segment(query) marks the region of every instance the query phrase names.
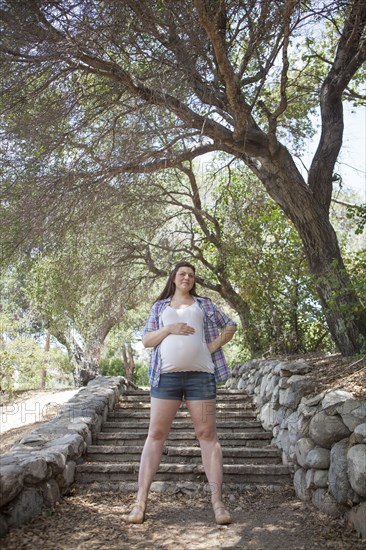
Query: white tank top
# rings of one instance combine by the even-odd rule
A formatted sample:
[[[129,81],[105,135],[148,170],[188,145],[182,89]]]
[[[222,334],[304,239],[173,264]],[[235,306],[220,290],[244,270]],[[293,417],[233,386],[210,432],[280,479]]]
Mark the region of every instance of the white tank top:
[[[200,371],[214,373],[214,365],[205,340],[204,329],[204,313],[198,305],[195,303],[187,307],[180,309],[175,309],[170,306],[166,307],[162,314],[162,320],[163,326],[170,324],[181,322],[187,323],[195,329],[195,333],[191,335],[179,335],[169,334],[161,343],[161,354],[162,362],[161,371],[162,373],[178,371]]]

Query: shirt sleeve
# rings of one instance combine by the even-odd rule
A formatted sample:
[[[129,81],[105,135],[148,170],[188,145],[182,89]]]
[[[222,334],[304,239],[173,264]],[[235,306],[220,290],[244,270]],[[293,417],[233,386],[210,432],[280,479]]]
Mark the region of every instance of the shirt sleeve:
[[[223,328],[226,326],[236,326],[236,322],[234,321],[223,312],[213,303],[213,305],[215,316],[216,322],[219,328]]]
[[[159,322],[157,310],[157,304],[154,304],[152,308],[151,309],[144,328],[143,331],[142,338],[148,333],[159,329]]]

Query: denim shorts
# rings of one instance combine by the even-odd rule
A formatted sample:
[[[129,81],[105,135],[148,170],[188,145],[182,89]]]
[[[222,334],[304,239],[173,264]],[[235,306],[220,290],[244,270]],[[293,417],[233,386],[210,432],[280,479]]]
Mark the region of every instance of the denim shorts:
[[[183,372],[173,372],[161,374],[158,387],[151,387],[150,393],[151,397],[162,399],[177,400],[206,400],[211,400],[216,398],[216,384],[214,374],[197,371],[185,371]]]

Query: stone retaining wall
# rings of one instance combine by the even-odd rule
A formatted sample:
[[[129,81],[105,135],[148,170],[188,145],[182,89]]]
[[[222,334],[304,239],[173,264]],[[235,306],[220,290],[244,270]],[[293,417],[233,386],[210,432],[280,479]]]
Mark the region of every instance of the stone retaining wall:
[[[350,522],[362,537],[366,539],[366,400],[356,400],[351,393],[338,389],[323,392],[314,396],[315,382],[311,374],[312,368],[304,360],[288,361],[266,360],[252,360],[233,369],[233,378],[228,381],[226,386],[232,389],[239,389],[251,394],[258,409],[258,417],[266,430],[272,431],[273,435],[272,443],[281,449],[283,462],[292,468],[294,486],[297,496],[304,501],[311,501],[318,509],[332,516],[343,516]]]
[[[33,430],[8,452],[0,456],[0,536],[4,536],[9,528],[18,526],[47,509],[51,509],[73,482],[76,464],[82,460],[88,445],[92,443],[109,411],[113,410],[120,395],[126,393],[128,382],[124,377],[104,377],[100,376],[90,382],[65,404],[61,405],[54,419]]]

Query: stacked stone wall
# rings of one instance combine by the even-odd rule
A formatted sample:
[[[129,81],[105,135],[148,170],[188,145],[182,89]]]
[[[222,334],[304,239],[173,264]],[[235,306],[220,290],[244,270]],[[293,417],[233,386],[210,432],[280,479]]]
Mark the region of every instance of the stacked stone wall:
[[[10,528],[19,526],[46,509],[52,509],[73,483],[76,465],[83,460],[87,448],[94,440],[108,414],[114,407],[120,396],[126,392],[128,382],[122,377],[104,377],[100,376],[90,382],[65,404],[60,406],[54,419],[33,430],[8,452],[0,456],[0,536],[4,536]]]
[[[263,427],[273,433],[272,443],[281,449],[283,463],[288,464],[292,470],[294,487],[298,497],[305,501],[311,501],[318,509],[332,516],[345,517],[364,539],[366,536],[366,401],[355,399],[351,393],[336,388],[314,395],[316,384],[312,374],[312,368],[302,359],[294,361],[255,360],[236,366],[233,370],[233,378],[228,381],[226,386],[232,389],[240,389],[252,395]]]

